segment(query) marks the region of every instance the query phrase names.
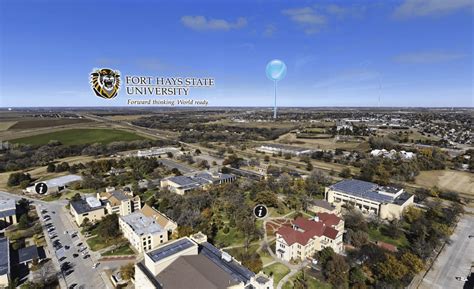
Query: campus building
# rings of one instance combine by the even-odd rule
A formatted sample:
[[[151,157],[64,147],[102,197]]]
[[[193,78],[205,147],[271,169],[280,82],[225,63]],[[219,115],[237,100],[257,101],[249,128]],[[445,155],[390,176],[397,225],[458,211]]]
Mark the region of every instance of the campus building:
[[[162,148],[153,148],[146,150],[138,150],[137,153],[137,157],[157,157],[166,156],[170,153],[174,156],[179,156],[183,154],[178,148],[170,147],[166,147]]]
[[[108,214],[116,213],[117,215],[124,216],[140,210],[141,205],[141,201],[139,196],[133,196],[133,193],[119,190],[115,190],[115,188],[111,187],[107,188],[105,192],[99,193],[97,194],[97,198],[103,202],[104,202],[107,213]]]
[[[344,221],[336,215],[328,213],[318,213],[314,218],[310,219],[299,217],[292,222],[291,226],[286,225],[281,227],[276,233],[276,255],[281,259],[286,261],[295,260],[305,260],[312,257],[316,251],[320,251],[326,247],[330,247],[337,253],[343,252],[343,241]]]
[[[160,183],[161,188],[165,188],[175,193],[182,195],[190,191],[200,188],[205,189],[212,185],[216,185],[235,182],[236,178],[234,175],[215,172],[208,172],[200,172],[192,175],[186,176],[175,176],[162,179]]]
[[[0,230],[2,230],[7,227],[9,226],[17,223],[16,210],[16,202],[14,199],[10,199],[0,198]]]
[[[176,235],[178,227],[177,223],[170,219],[169,217],[148,205],[146,204],[142,207],[141,211],[145,216],[153,218],[157,224],[161,226],[162,228],[168,232],[168,240],[172,235]]]
[[[273,278],[267,276],[261,273],[255,274],[243,266],[230,255],[218,249],[211,244],[207,242],[207,238],[203,233],[199,233],[190,237],[184,237],[161,246],[144,254],[144,259],[135,264],[135,288],[140,289],[158,288],[175,289],[189,288],[198,289],[215,289],[219,288],[248,289],[250,288],[261,289],[273,288]]]
[[[403,210],[414,203],[414,196],[406,192],[402,188],[391,186],[381,186],[374,183],[352,179],[346,179],[348,180],[343,180],[325,189],[325,197],[328,202],[336,205],[349,204],[359,209],[364,213],[378,216],[383,219],[400,219],[402,215]]]
[[[101,201],[94,197],[86,197],[85,199],[81,199],[76,201],[70,201],[70,211],[76,222],[80,226],[86,218],[91,222],[95,222],[101,220],[106,214],[106,210],[105,206],[101,202]]]
[[[8,287],[10,276],[11,271],[10,264],[10,255],[9,242],[8,238],[0,238],[0,288],[4,288]]]
[[[140,253],[151,250],[168,241],[168,231],[158,224],[153,217],[147,217],[141,212],[134,212],[134,213],[119,217],[119,227],[124,237],[129,241],[133,248]]]
[[[57,193],[58,193],[67,188],[68,185],[74,182],[82,181],[82,177],[78,175],[66,175],[64,176],[63,176],[35,183],[31,186],[27,187],[26,190],[29,193],[36,194],[36,190],[35,188],[37,183],[43,183],[47,185],[47,190],[46,194]]]
[[[264,144],[257,148],[257,151],[262,152],[273,154],[284,154],[282,155],[288,154],[296,156],[307,155],[311,154],[312,151],[310,149],[278,144]]]

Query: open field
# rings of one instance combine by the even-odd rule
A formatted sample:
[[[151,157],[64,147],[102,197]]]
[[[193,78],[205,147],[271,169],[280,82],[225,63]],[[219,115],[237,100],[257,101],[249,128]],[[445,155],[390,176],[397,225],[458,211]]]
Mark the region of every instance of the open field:
[[[365,151],[369,149],[369,144],[365,141],[352,141],[340,142],[342,141],[335,142],[334,138],[324,139],[310,139],[296,138],[296,134],[289,133],[279,137],[274,143],[289,144],[294,144],[298,146],[305,147],[312,149],[321,149],[326,150],[331,149],[333,150],[337,148],[348,150],[356,150]]]
[[[131,132],[121,130],[109,129],[70,129],[48,133],[11,140],[12,143],[21,143],[35,145],[42,145],[46,144],[51,140],[57,140],[65,145],[98,143],[107,144],[116,141],[126,141],[141,140],[145,138],[143,137]]]
[[[450,191],[454,191],[463,194],[467,195],[474,196],[474,175],[470,173],[466,172],[457,171],[451,170],[438,170],[434,171],[422,171],[416,178],[415,183],[418,185],[429,188],[436,186],[443,190]]]
[[[150,114],[139,114],[137,115],[115,115],[105,116],[105,118],[116,121],[131,121],[136,120],[143,117],[148,117],[152,115]]]
[[[17,123],[16,121],[3,121],[1,122],[0,123],[0,131],[4,131],[9,129]]]
[[[91,122],[91,120],[82,118],[76,118],[72,119],[64,118],[53,118],[49,119],[32,119],[20,120],[10,127],[8,128],[11,130],[16,129],[21,130],[26,129],[30,129],[47,127],[64,126],[62,125],[78,124]]]

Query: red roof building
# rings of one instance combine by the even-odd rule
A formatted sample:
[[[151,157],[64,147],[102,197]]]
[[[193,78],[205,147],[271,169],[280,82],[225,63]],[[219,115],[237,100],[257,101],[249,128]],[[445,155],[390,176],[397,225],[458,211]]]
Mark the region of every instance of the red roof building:
[[[339,253],[343,250],[342,241],[342,234],[344,226],[343,220],[334,214],[324,213],[318,213],[314,218],[310,219],[299,217],[293,221],[291,226],[282,226],[276,233],[277,240],[276,245],[276,254],[282,259],[288,261],[292,259],[299,259],[303,260],[313,255],[317,251],[321,250],[325,247],[332,247],[334,251]]]

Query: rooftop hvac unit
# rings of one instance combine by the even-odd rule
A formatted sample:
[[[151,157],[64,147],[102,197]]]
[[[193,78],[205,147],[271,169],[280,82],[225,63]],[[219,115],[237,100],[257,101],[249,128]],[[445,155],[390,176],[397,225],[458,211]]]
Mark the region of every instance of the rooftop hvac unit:
[[[232,256],[229,254],[225,252],[222,252],[221,258],[225,261],[227,262],[231,262],[232,260]]]

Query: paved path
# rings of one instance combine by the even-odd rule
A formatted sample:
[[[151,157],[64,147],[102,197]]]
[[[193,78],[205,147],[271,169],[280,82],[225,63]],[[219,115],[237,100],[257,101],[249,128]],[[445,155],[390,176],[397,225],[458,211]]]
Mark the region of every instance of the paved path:
[[[464,282],[456,280],[455,277],[468,277],[471,268],[471,264],[474,260],[474,238],[470,239],[467,237],[474,234],[474,210],[467,208],[467,210],[470,210],[470,214],[463,215],[458,224],[451,238],[450,244],[447,244],[418,288],[421,289],[443,289],[447,288],[452,289],[463,288]]]
[[[281,289],[284,284],[292,277],[309,264],[309,262],[310,261],[306,260],[305,261],[301,263],[297,266],[291,269],[289,273],[282,278],[279,282],[277,286],[277,289]]]

